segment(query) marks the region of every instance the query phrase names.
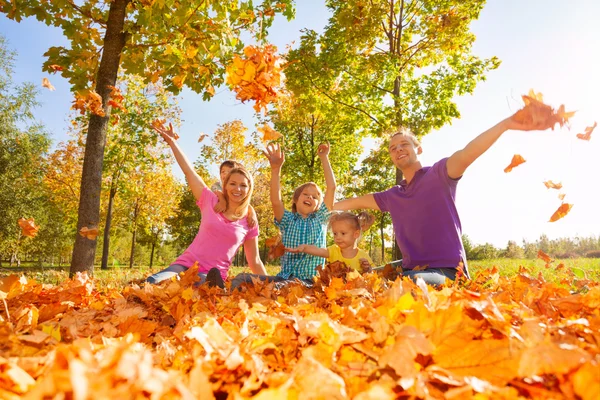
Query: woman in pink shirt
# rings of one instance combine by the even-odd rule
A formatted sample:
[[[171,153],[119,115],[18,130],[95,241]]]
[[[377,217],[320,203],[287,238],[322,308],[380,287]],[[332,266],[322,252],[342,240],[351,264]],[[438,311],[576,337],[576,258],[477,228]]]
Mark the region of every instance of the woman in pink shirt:
[[[202,281],[207,280],[212,284],[222,287],[232,260],[239,247],[243,245],[248,264],[254,274],[266,275],[266,271],[259,255],[258,240],[258,226],[249,227],[246,218],[252,193],[253,182],[249,173],[243,168],[233,168],[223,183],[223,192],[227,206],[226,210],[218,214],[214,212],[214,207],[219,198],[209,189],[204,181],[196,172],[190,162],[181,150],[176,141],[176,136],[170,124],[168,129],[163,126],[153,126],[171,148],[178,164],[181,168],[192,192],[202,213],[202,217],[199,231],[192,243],[169,267],[147,278],[147,282],[155,284],[178,274],[198,263],[198,270]]]

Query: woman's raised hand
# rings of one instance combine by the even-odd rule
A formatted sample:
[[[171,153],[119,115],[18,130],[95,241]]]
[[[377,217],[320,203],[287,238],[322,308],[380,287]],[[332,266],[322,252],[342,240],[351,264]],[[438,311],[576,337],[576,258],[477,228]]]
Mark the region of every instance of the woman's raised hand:
[[[285,160],[285,157],[283,151],[278,143],[271,143],[267,145],[266,150],[262,152],[267,158],[272,168],[275,167],[281,167]]]
[[[170,145],[180,137],[174,132],[173,127],[171,123],[169,123],[169,127],[168,129],[164,126],[164,122],[158,119],[153,121],[151,125],[154,130],[161,135],[162,138]]]

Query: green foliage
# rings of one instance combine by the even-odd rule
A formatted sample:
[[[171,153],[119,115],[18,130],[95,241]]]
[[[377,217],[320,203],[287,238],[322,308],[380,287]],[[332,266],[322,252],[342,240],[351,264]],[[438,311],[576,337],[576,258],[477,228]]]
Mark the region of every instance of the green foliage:
[[[34,218],[37,224],[42,226],[51,218],[60,217],[60,212],[48,206],[43,181],[46,163],[45,158],[50,145],[50,139],[43,127],[33,119],[33,109],[38,105],[36,101],[36,91],[33,84],[27,83],[15,87],[12,80],[14,55],[7,47],[4,38],[0,35],[0,222],[0,257],[14,256],[20,247],[35,249],[30,238],[21,238],[20,229],[16,221],[21,217]],[[41,228],[40,237],[49,239],[50,233]]]
[[[212,88],[223,83],[225,67],[234,53],[239,53],[244,46],[239,37],[243,31],[250,31],[258,38],[264,38],[276,14],[282,14],[289,20],[295,15],[292,0],[263,0],[257,5],[252,1],[218,1],[190,0],[182,3],[178,0],[139,1],[123,0],[112,0],[126,5],[124,33],[125,41],[120,63],[125,73],[142,76],[147,85],[163,78],[168,89],[177,93],[185,86],[209,99],[214,93]],[[27,17],[33,17],[46,24],[58,27],[70,42],[70,46],[51,47],[46,53],[45,71],[51,71],[50,65],[63,65],[62,76],[70,81],[74,92],[93,87],[103,50],[105,32],[109,23],[109,2],[99,0],[82,2],[34,0],[10,0],[0,2],[0,11],[18,22]]]
[[[476,38],[469,30],[471,22],[477,18],[486,0],[450,1],[393,1],[365,2],[361,0],[333,0],[326,3],[333,14],[322,36],[311,30],[305,32],[299,47],[289,52],[286,74],[289,88],[296,93],[303,93],[309,88],[340,106],[340,113],[354,113],[367,119],[373,131],[379,133],[401,124],[411,127],[417,134],[425,134],[442,126],[460,115],[453,99],[456,95],[472,93],[477,83],[484,79],[487,72],[500,66],[498,58],[482,59],[472,54],[472,46]]]

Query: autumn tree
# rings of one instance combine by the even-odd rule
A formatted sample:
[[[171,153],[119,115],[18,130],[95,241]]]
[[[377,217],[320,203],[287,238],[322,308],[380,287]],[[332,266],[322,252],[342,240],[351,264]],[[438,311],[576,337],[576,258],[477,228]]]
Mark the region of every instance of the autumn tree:
[[[264,0],[256,7],[252,1],[210,2],[203,0],[191,0],[184,4],[177,0],[151,1],[113,0],[109,2],[92,0],[86,2],[33,0],[1,0],[0,11],[17,22],[26,17],[34,17],[45,24],[59,27],[71,44],[67,47],[51,47],[46,54],[47,58],[43,68],[47,72],[58,72],[70,82],[79,99],[88,99],[96,93],[100,96],[102,107],[95,107],[90,115],[83,167],[77,229],[99,222],[104,148],[112,106],[109,104],[111,91],[110,87],[115,85],[120,67],[127,74],[138,74],[147,83],[163,80],[168,89],[177,93],[185,86],[209,99],[214,93],[214,86],[222,84],[226,65],[235,53],[239,53],[243,47],[240,37],[242,32],[253,31],[257,38],[264,38],[276,14],[283,14],[290,20],[294,12],[291,0]],[[71,265],[71,273],[92,270],[97,242],[77,235]]]
[[[340,114],[347,113],[362,115],[369,122],[371,132],[380,134],[390,128],[404,125],[413,129],[417,135],[423,135],[461,116],[454,101],[455,96],[473,92],[477,83],[485,78],[485,74],[499,65],[498,58],[483,59],[471,53],[475,37],[469,30],[471,22],[477,18],[486,0],[450,1],[408,0],[389,0],[373,2],[358,0],[334,0],[326,3],[332,15],[322,35],[310,30],[305,31],[299,47],[288,54],[287,87],[298,94],[311,90],[338,106]]]
[[[38,225],[48,216],[47,200],[43,186],[43,177],[46,163],[45,158],[50,146],[50,139],[43,126],[34,119],[34,109],[37,105],[35,85],[28,83],[14,86],[13,79],[15,53],[8,49],[4,37],[0,36],[0,231],[0,259],[5,255],[9,255],[12,262],[16,257],[21,241],[21,231],[16,221],[22,217],[34,217]]]

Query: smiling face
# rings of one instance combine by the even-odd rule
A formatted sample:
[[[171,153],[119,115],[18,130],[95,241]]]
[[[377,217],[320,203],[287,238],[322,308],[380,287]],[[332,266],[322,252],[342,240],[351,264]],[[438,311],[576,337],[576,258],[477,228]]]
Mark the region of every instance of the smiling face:
[[[389,151],[391,159],[394,164],[398,169],[403,170],[409,169],[418,162],[418,155],[422,153],[422,149],[420,145],[410,136],[402,134],[396,134],[390,139]]]
[[[234,172],[227,176],[224,189],[230,202],[236,205],[236,206],[240,204],[248,197],[250,190],[250,183],[248,179],[242,174],[238,172]]]
[[[339,221],[335,221],[331,223],[331,227],[333,235],[334,243],[341,248],[339,249],[354,248],[356,241],[360,235],[360,229],[356,229],[356,224],[349,220],[341,220]]]
[[[322,196],[321,192],[314,183],[307,183],[300,186],[294,193],[292,210],[305,217],[317,210],[320,204]]]

